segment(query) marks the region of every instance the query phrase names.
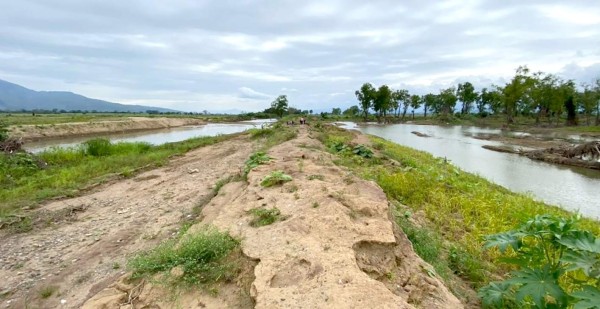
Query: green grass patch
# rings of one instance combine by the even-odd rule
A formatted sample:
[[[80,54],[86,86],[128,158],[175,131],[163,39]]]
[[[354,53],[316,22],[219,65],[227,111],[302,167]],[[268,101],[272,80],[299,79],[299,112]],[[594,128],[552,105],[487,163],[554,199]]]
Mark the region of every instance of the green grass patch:
[[[246,175],[253,169],[257,167],[270,161],[272,158],[268,156],[265,152],[259,151],[260,152],[253,153],[245,163],[244,174]]]
[[[141,253],[130,260],[127,266],[133,271],[132,278],[138,278],[150,276],[161,273],[167,278],[166,282],[175,285],[186,285],[213,284],[222,280],[229,280],[235,277],[237,270],[235,263],[230,263],[227,258],[234,250],[240,246],[240,241],[227,234],[210,227],[206,227],[198,232],[191,235],[186,234],[179,240],[170,240],[149,251]],[[177,267],[177,272],[171,271]]]
[[[277,122],[266,128],[258,129],[256,128],[247,130],[247,131],[253,139],[259,140],[263,142],[263,150],[269,149],[274,146],[297,137],[297,131],[295,128],[286,126],[281,124],[281,122]]]
[[[252,209],[248,211],[254,218],[250,221],[250,226],[255,227],[259,227],[269,225],[284,219],[281,214],[280,209],[274,207],[270,209],[264,208],[258,208]]]
[[[306,178],[309,180],[318,180],[322,181],[326,178],[322,175],[318,174],[313,174],[315,175],[310,175]]]
[[[260,184],[264,187],[270,187],[283,184],[283,183],[287,182],[292,181],[292,177],[291,176],[286,174],[282,171],[273,171],[262,180]]]
[[[48,298],[55,294],[58,290],[58,287],[54,286],[46,286],[42,288],[39,293],[40,297],[44,299]]]
[[[165,164],[171,156],[183,154],[190,150],[224,141],[236,135],[195,138],[180,142],[154,146],[144,143],[111,143],[105,140],[97,139],[85,143],[79,147],[67,149],[55,148],[35,155],[26,153],[6,154],[0,152],[0,202],[0,225],[6,225],[13,220],[9,218],[18,213],[25,207],[34,208],[40,201],[59,196],[72,196],[81,189],[92,184],[102,182],[111,177],[119,176],[130,177],[141,169],[161,166]]]
[[[375,137],[371,137],[375,149],[379,149],[386,159],[376,160],[357,160],[341,154],[335,163],[349,168],[364,178],[376,181],[385,192],[390,200],[396,200],[410,208],[412,212],[422,211],[428,224],[430,235],[438,235],[441,242],[440,250],[436,249],[436,242],[413,230],[413,239],[420,243],[431,244],[430,252],[426,250],[420,253],[426,260],[440,252],[437,258],[455,274],[461,277],[473,287],[477,288],[504,275],[510,268],[496,263],[497,251],[483,252],[482,247],[484,236],[514,229],[520,224],[539,214],[550,214],[564,217],[572,215],[568,211],[536,201],[525,195],[512,192],[483,178],[463,171],[440,158]],[[348,140],[348,133],[342,132],[337,128],[325,128],[320,141]],[[597,221],[582,218],[580,227],[600,236],[600,226]],[[391,159],[401,164],[385,164]],[[441,267],[434,266],[442,276]]]

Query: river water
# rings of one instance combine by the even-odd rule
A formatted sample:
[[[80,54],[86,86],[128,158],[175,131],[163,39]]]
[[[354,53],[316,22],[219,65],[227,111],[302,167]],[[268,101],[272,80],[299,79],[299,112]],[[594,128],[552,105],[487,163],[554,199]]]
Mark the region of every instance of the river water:
[[[514,154],[501,153],[484,149],[482,145],[503,145],[499,142],[476,139],[472,136],[502,134],[501,130],[462,126],[443,126],[400,124],[396,125],[373,125],[358,126],[354,123],[339,123],[346,128],[356,129],[364,133],[371,134],[409,147],[428,152],[438,157],[445,157],[457,166],[466,171],[477,174],[495,183],[505,187],[513,191],[528,194],[535,199],[573,211],[579,211],[582,215],[592,218],[600,219],[600,171],[581,168],[561,166],[533,160]],[[410,132],[416,131],[430,135],[432,137],[418,137]],[[585,140],[587,138],[571,135],[564,138],[575,140]]]
[[[251,128],[259,128],[265,124],[275,121],[274,119],[261,119],[234,123],[220,123],[192,126],[134,132],[126,133],[98,134],[91,137],[74,137],[51,139],[27,143],[23,146],[27,151],[34,152],[38,152],[55,147],[67,148],[68,147],[74,147],[92,138],[106,138],[114,142],[146,142],[154,145],[158,145],[170,142],[177,142],[196,137],[209,136],[216,136],[222,134],[229,134],[242,132]]]

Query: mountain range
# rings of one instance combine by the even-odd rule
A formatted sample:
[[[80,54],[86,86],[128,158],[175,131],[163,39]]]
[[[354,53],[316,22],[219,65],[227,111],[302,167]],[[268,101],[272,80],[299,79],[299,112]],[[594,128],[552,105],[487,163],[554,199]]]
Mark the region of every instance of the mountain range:
[[[110,102],[86,97],[75,93],[62,91],[35,91],[16,84],[0,80],[0,111],[43,110],[86,111],[109,112],[144,112],[151,110],[161,112],[179,112],[177,111],[165,108],[136,105],[129,105]]]

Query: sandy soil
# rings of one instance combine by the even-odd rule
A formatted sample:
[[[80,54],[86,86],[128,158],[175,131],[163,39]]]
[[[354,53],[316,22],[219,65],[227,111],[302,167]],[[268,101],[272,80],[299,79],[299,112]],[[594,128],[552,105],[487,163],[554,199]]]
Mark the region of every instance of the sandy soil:
[[[48,138],[53,138],[73,136],[81,136],[108,133],[118,133],[166,128],[204,124],[205,122],[199,119],[187,118],[167,118],[129,117],[122,120],[82,122],[76,123],[53,124],[45,125],[26,125],[10,128],[10,136],[17,138],[21,138],[25,141],[33,141]]]
[[[23,235],[3,236],[0,257],[4,266],[0,275],[10,280],[2,283],[2,289],[13,289],[8,307],[20,308],[27,304],[47,308],[114,308],[366,308],[463,308],[462,304],[439,280],[430,266],[415,254],[407,238],[390,219],[391,213],[385,194],[375,183],[362,180],[346,170],[333,165],[333,156],[322,150],[323,146],[303,127],[297,138],[272,148],[268,153],[274,160],[251,171],[246,182],[230,182],[203,208],[200,222],[190,228],[189,233],[211,224],[241,239],[243,254],[255,261],[247,277],[251,280],[249,291],[231,291],[232,286],[225,286],[217,296],[189,289],[175,296],[162,285],[148,282],[130,283],[122,269],[114,269],[115,262],[124,265],[128,254],[150,247],[173,233],[177,224],[200,198],[209,194],[209,186],[225,175],[238,172],[255,146],[242,138],[197,150],[175,161],[165,168],[144,173],[134,179],[115,183],[87,196],[53,203],[46,207],[58,209],[79,204],[86,205],[83,212],[77,214],[78,220],[54,228]],[[249,209],[278,207],[283,219],[264,227],[251,227]],[[293,181],[280,186],[265,188],[259,185],[262,179],[273,170],[281,170],[293,177]],[[49,285],[58,286],[59,295],[41,300],[40,289]],[[250,303],[239,304],[232,295],[248,292],[254,300]],[[309,180],[310,175],[320,175],[315,179]]]
[[[36,230],[26,234],[0,235],[0,279],[0,293],[6,294],[0,307],[19,308],[79,308],[83,302],[122,275],[127,258],[134,252],[153,247],[161,240],[173,236],[182,221],[203,196],[210,194],[212,185],[227,175],[237,174],[255,145],[241,137],[210,147],[201,148],[173,161],[166,167],[142,173],[136,177],[100,187],[94,192],[80,197],[53,202],[42,207],[44,211],[58,211],[75,207],[78,211],[73,214],[70,220],[42,230]],[[57,293],[46,299],[41,298],[41,290],[48,287],[56,287]]]

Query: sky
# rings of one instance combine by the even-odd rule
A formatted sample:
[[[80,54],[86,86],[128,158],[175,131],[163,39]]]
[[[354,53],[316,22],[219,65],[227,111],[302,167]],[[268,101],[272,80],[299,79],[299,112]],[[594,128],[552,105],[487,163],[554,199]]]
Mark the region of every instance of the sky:
[[[36,90],[72,91],[89,97],[122,103],[165,107],[183,111],[248,112],[264,110],[280,94],[288,95],[290,106],[317,111],[358,104],[354,93],[363,83],[386,84],[396,89],[407,89],[413,94],[437,93],[441,89],[469,80],[478,88],[505,83],[520,65],[527,65],[531,70],[557,74],[564,78],[589,83],[600,76],[600,4],[599,0],[579,1],[539,0],[380,1],[328,0],[282,1],[124,0],[0,0],[0,78]]]

